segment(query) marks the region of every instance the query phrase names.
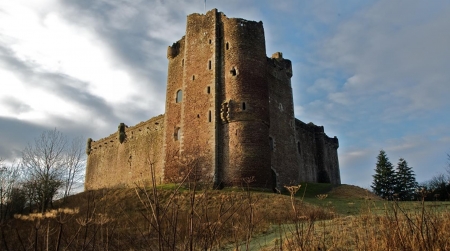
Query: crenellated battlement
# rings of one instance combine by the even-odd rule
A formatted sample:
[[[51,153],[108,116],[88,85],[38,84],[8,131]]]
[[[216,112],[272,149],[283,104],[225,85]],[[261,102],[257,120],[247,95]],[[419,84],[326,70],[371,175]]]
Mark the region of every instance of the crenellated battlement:
[[[281,52],[277,52],[273,54],[271,58],[267,58],[268,63],[271,67],[271,69],[270,74],[276,77],[277,78],[282,78],[286,77],[291,78],[293,75],[292,68],[292,64],[290,60],[286,59],[284,59],[282,54]]]
[[[142,121],[136,125],[129,127],[123,123],[119,123],[119,128],[121,124],[123,124],[124,132],[126,136],[127,141],[129,136],[131,139],[152,131],[162,131],[163,129],[162,125],[163,125],[164,114],[163,114],[156,117],[154,117],[146,121]],[[90,148],[91,152],[103,146],[114,143],[120,143],[120,131],[95,141],[90,138],[89,137],[88,142],[90,141]]]

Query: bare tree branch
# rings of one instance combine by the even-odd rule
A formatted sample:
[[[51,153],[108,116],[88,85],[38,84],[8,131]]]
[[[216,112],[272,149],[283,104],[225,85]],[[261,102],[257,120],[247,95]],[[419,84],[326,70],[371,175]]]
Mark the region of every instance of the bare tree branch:
[[[80,187],[84,179],[84,170],[86,158],[85,160],[85,154],[83,150],[83,141],[81,137],[77,138],[73,139],[67,151],[67,163],[65,179],[64,184],[64,198],[68,197],[73,189]]]
[[[14,196],[19,185],[21,174],[19,167],[20,166],[13,163],[11,164],[5,164],[3,159],[0,158],[0,222],[2,222],[11,212],[13,206],[18,203],[13,203]]]
[[[23,150],[22,155],[22,165],[26,170],[26,183],[24,186],[28,191],[28,195],[31,203],[36,203],[39,207],[39,211],[43,212],[47,210],[59,190],[63,188],[63,196],[67,197],[70,193],[73,186],[78,180],[84,165],[81,139],[74,139],[72,142],[58,130],[53,130],[44,132]]]

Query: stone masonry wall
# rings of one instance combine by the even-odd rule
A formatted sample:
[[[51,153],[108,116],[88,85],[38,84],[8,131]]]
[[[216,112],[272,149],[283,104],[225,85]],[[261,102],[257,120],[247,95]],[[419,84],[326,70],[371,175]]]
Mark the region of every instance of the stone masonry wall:
[[[184,37],[168,48],[167,57],[169,62],[168,67],[167,90],[166,95],[165,118],[164,122],[165,126],[165,130],[163,138],[164,146],[163,156],[164,160],[164,171],[166,175],[166,182],[172,182],[177,180],[175,179],[182,179],[182,171],[178,172],[178,162],[175,157],[180,155],[183,136],[183,132],[181,116],[183,107],[182,105],[185,98],[185,93],[183,89],[184,70],[184,66],[186,63],[184,58],[185,42],[185,37]]]
[[[332,138],[328,137],[324,132],[323,126],[317,126],[312,123],[307,124],[297,119],[295,121],[298,151],[300,152],[299,159],[300,164],[299,169],[299,182],[313,182],[324,183],[341,184],[340,180],[339,167],[337,155],[337,150],[339,146],[338,140],[336,137]]]
[[[282,188],[283,185],[288,185],[297,184],[299,172],[298,173],[299,161],[297,147],[297,142],[295,141],[294,114],[293,98],[291,84],[290,80],[292,76],[292,66],[290,61],[283,58],[281,52],[273,54],[272,58],[267,58],[267,66],[269,90],[270,97],[269,101],[270,107],[270,118],[271,122],[269,143],[271,147],[271,167],[274,172],[278,189]]]
[[[254,186],[272,188],[272,176],[270,166],[270,151],[268,141],[270,121],[269,114],[269,94],[266,73],[266,57],[264,31],[262,23],[235,18],[228,18],[221,13],[221,22],[222,52],[221,56],[222,68],[220,85],[221,89],[220,97],[222,105],[221,114],[222,124],[219,132],[221,140],[220,145],[221,163],[220,170],[223,184],[227,186],[243,185],[243,179],[253,177],[254,181],[249,185]]]
[[[324,169],[326,170],[328,174],[330,179],[330,183],[335,184],[341,184],[340,172],[339,165],[338,156],[338,152],[337,150],[339,146],[338,140],[336,137],[332,138],[326,137],[326,135],[324,135],[325,143],[324,149],[325,149],[324,153],[325,165]]]
[[[214,175],[215,165],[215,130],[216,116],[215,97],[216,37],[216,9],[204,15],[196,14],[189,15],[187,21],[186,36],[169,48],[169,52],[178,46],[178,53],[168,53],[169,63],[169,71],[167,95],[174,97],[177,91],[183,91],[182,99],[177,102],[174,98],[166,101],[166,121],[168,125],[168,131],[165,137],[166,150],[165,155],[165,175],[168,181],[176,181],[181,179],[189,173],[191,177],[201,181],[211,180]],[[188,170],[189,166],[196,170]],[[168,133],[173,130],[174,134]]]
[[[124,186],[134,186],[136,182],[142,181],[149,185],[150,179],[150,163],[152,163],[155,170],[156,181],[159,185],[163,181],[162,172],[162,166],[163,162],[162,153],[164,122],[164,115],[160,115],[149,120],[130,127],[123,126],[125,130],[125,137],[121,143],[119,131],[107,137],[96,141],[92,141],[87,147],[86,151],[89,153],[86,173],[85,190],[91,190],[105,187]]]

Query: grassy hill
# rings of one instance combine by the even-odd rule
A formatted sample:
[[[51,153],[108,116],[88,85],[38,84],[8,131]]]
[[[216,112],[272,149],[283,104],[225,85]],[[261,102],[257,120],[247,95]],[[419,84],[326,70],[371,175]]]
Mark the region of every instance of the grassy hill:
[[[55,203],[55,209],[45,214],[24,214],[2,225],[0,238],[1,250],[48,250],[79,250],[281,250],[309,250],[334,246],[351,247],[350,249],[361,249],[364,242],[367,250],[383,250],[390,245],[405,245],[391,239],[395,234],[399,238],[415,232],[420,224],[432,223],[437,227],[427,231],[432,234],[426,239],[417,236],[417,243],[427,243],[432,237],[436,247],[441,248],[445,246],[441,240],[450,236],[450,229],[441,223],[449,222],[448,204],[442,203],[438,206],[442,209],[437,211],[435,206],[420,207],[420,203],[408,204],[418,206],[416,211],[413,206],[406,208],[394,202],[386,202],[364,189],[350,185],[333,186],[329,184],[317,184],[305,183],[290,189],[296,192],[291,195],[287,192],[281,194],[237,188],[229,188],[222,190],[199,189],[193,186],[164,185],[155,189],[142,187],[105,189],[85,192],[72,196],[66,200]],[[386,235],[378,230],[383,228],[392,234]],[[415,218],[417,213],[425,217]],[[407,222],[413,222],[409,229]],[[427,250],[412,248],[406,250]],[[441,221],[445,215],[447,221]]]

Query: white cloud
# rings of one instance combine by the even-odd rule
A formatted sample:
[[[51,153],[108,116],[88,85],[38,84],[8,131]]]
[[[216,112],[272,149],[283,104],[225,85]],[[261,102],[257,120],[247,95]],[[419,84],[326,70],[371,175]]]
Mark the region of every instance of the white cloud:
[[[450,64],[450,51],[447,47],[450,42],[450,34],[446,30],[450,25],[450,7],[446,5],[436,8],[421,6],[428,11],[416,12],[418,2],[411,2],[412,7],[405,8],[388,1],[379,1],[329,26],[332,31],[314,50],[309,52],[311,62],[306,66],[298,67],[301,75],[299,79],[304,82],[302,88],[307,88],[307,93],[302,89],[296,93],[298,105],[302,107],[302,112],[299,118],[325,125],[325,129],[328,134],[337,135],[341,143],[339,151],[343,177],[363,183],[370,184],[374,159],[380,148],[389,149],[395,161],[401,155],[417,168],[418,178],[425,180],[431,177],[429,172],[423,171],[428,168],[439,169],[438,159],[443,157],[448,148],[443,141],[444,135],[448,134],[449,120],[447,115],[450,104],[450,73],[447,69]],[[440,136],[423,136],[435,131],[440,131]],[[445,132],[438,129],[445,126]],[[364,182],[360,177],[366,177]],[[430,156],[435,156],[431,161]]]
[[[14,117],[20,119],[45,124],[52,122],[45,119],[49,116],[54,116],[71,120],[75,118],[80,119],[88,119],[90,111],[74,103],[73,100],[60,97],[56,87],[66,85],[78,90],[83,90],[95,96],[100,96],[112,106],[119,106],[139,94],[138,88],[133,88],[137,82],[127,71],[117,66],[109,46],[87,27],[81,27],[67,22],[58,11],[57,7],[50,10],[41,7],[39,13],[29,3],[14,2],[16,3],[0,7],[6,14],[0,17],[0,45],[8,46],[13,56],[18,60],[31,67],[32,72],[25,73],[27,79],[21,79],[22,72],[0,70],[0,75],[3,80],[7,81],[6,92],[0,93],[0,100],[9,96],[33,109],[23,113],[16,113],[0,108],[0,115]],[[47,74],[64,76],[74,80],[60,83],[50,79],[43,79]]]
[[[318,78],[311,86],[307,88],[307,92],[315,94],[326,92],[327,93],[333,92],[337,90],[337,84],[334,79],[326,78]]]
[[[432,13],[414,12],[422,7],[416,2],[411,4],[411,7],[404,9],[404,5],[393,4],[389,1],[380,1],[372,7],[338,26],[336,33],[323,44],[323,66],[349,73],[353,76],[348,79],[343,90],[350,96],[356,95],[365,96],[368,100],[372,95],[384,92],[392,99],[403,99],[409,104],[405,112],[412,110],[428,110],[442,107],[449,103],[446,96],[450,95],[450,89],[447,83],[450,81],[450,75],[446,69],[449,63],[450,53],[448,46],[450,42],[450,33],[446,32],[450,22],[450,7],[446,6]]]

